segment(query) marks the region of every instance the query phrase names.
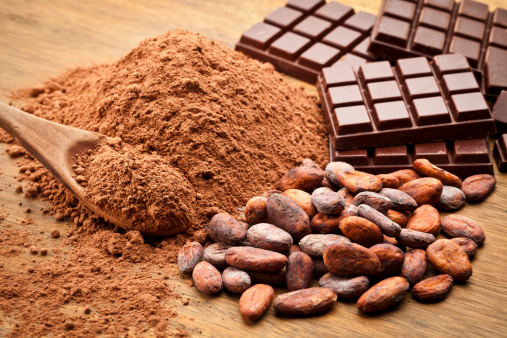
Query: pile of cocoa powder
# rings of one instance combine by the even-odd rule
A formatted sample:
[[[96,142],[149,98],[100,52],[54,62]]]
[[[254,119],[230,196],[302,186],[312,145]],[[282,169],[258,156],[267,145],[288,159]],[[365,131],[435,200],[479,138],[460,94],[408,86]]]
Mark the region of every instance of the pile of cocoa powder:
[[[57,122],[119,138],[142,154],[158,156],[184,176],[195,192],[195,200],[187,205],[196,218],[184,233],[169,237],[144,236],[143,243],[134,235],[107,222],[86,208],[60,184],[36,161],[14,144],[10,148],[20,167],[18,179],[24,186],[15,188],[29,198],[41,198],[47,203],[42,212],[73,224],[61,242],[62,251],[50,251],[43,264],[34,259],[26,271],[14,273],[0,265],[0,307],[9,320],[11,335],[63,334],[70,329],[81,335],[101,333],[119,334],[134,327],[134,334],[150,330],[158,334],[186,335],[178,328],[168,326],[170,318],[178,315],[175,305],[178,298],[170,284],[178,248],[189,240],[204,242],[206,235],[203,227],[218,212],[237,213],[237,207],[245,204],[249,198],[273,186],[283,174],[307,156],[320,164],[325,164],[328,152],[324,118],[314,97],[291,85],[270,65],[251,60],[206,37],[180,30],[145,40],[124,57],[111,64],[69,70],[42,85],[15,93],[12,103],[29,113]],[[28,248],[42,239],[36,236],[12,232],[0,232],[2,246],[13,247],[0,253],[14,259],[30,254]],[[13,143],[12,139],[0,129],[0,142]],[[86,306],[96,313],[92,320],[83,311]],[[105,179],[116,179],[115,174],[102,170]],[[76,309],[72,317],[64,307]],[[12,239],[18,236],[28,236],[22,241]],[[0,222],[2,229],[10,224]],[[64,248],[71,251],[63,255]]]

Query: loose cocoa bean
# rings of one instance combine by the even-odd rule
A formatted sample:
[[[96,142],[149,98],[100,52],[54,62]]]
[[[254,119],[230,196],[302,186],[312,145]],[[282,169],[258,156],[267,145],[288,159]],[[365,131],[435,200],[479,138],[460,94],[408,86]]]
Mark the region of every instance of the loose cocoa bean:
[[[251,271],[247,271],[252,281],[252,283],[257,284],[281,285],[286,285],[286,270],[285,268],[280,271],[273,272]]]
[[[204,251],[204,260],[215,266],[218,269],[225,269],[228,265],[225,258],[225,254],[227,249],[231,247],[231,246],[225,243],[219,242],[220,243],[215,243],[208,246]]]
[[[383,310],[394,307],[396,305],[401,302],[409,288],[409,284],[403,277],[390,277],[376,284],[362,295],[357,302],[357,308],[363,312],[374,312]]]
[[[329,215],[318,213],[311,219],[311,225],[312,233],[317,234],[328,234],[333,233],[337,231],[339,226],[339,222],[344,218],[339,215]]]
[[[236,293],[242,293],[251,287],[251,279],[247,272],[231,267],[227,267],[223,272],[222,277],[222,281],[224,286],[228,291]]]
[[[404,260],[404,254],[402,250],[397,247],[393,245],[387,244],[378,244],[371,247],[370,250],[376,254],[381,264],[380,270],[378,272],[375,276],[378,277],[385,277],[389,276],[398,275],[402,267]]]
[[[392,209],[399,211],[410,212],[417,208],[417,203],[412,197],[405,193],[399,190],[387,188],[382,188],[378,193],[390,199],[392,203]]]
[[[273,251],[250,247],[231,247],[226,252],[226,261],[231,266],[242,270],[255,271],[264,271],[268,272],[273,271],[278,271],[285,267],[288,258],[284,255]]]
[[[399,188],[400,184],[400,183],[397,177],[391,174],[380,174],[376,176],[380,179],[381,179],[383,188],[390,188],[395,189]]]
[[[455,187],[460,188],[462,183],[460,178],[453,174],[432,164],[431,162],[426,159],[418,159],[413,162],[413,167],[415,171],[422,175],[435,178],[441,181],[443,184],[448,185]]]
[[[282,294],[275,299],[273,307],[278,312],[286,314],[303,315],[309,315],[324,312],[333,306],[337,299],[336,294],[330,288],[315,287]]]
[[[426,204],[432,205],[438,202],[443,190],[443,185],[441,181],[437,179],[429,177],[424,178],[416,179],[402,185],[399,189],[404,192],[411,196],[416,202],[418,206]]]
[[[337,194],[343,198],[346,205],[347,206],[352,205],[353,200],[354,196],[349,192],[347,188],[341,188],[341,189],[337,191]]]
[[[292,244],[292,239],[291,235],[287,232],[273,225],[266,223],[260,223],[253,226],[248,230],[247,235],[248,240],[253,247],[274,251],[280,252],[284,252],[288,250]]]
[[[393,222],[398,224],[401,227],[405,227],[408,221],[408,217],[406,213],[405,212],[401,212],[393,209],[389,209],[386,216]]]
[[[447,274],[442,274],[422,281],[414,285],[412,290],[412,294],[415,299],[423,302],[430,301],[428,302],[434,301],[441,300],[445,299],[450,292],[453,285],[453,277]]]
[[[439,213],[437,209],[430,205],[422,205],[413,212],[408,221],[405,228],[411,230],[429,233],[435,236],[439,233],[441,227],[441,223]]]
[[[451,240],[458,244],[465,252],[469,258],[470,259],[472,259],[476,254],[478,249],[478,245],[472,240],[468,238],[460,237],[456,237],[458,238],[452,238]]]
[[[494,189],[496,184],[496,180],[494,176],[486,174],[479,175],[475,175],[471,176],[464,180],[462,185],[462,189],[466,197],[466,200],[470,203],[477,203],[485,199]]]
[[[318,276],[319,277],[329,272],[322,258],[316,257],[312,257],[313,262],[314,266],[314,275]]]
[[[401,231],[401,226],[396,223],[392,221],[386,216],[367,205],[362,204],[358,206],[358,215],[370,221],[378,226],[382,232],[388,236],[392,237],[396,237]]]
[[[337,174],[343,171],[353,171],[354,169],[350,164],[343,162],[331,162],[326,166],[325,171],[325,178],[333,184],[341,187],[342,186],[338,179]]]
[[[312,192],[311,199],[313,204],[318,212],[325,214],[339,214],[345,207],[345,203],[342,197],[335,192],[328,188],[321,187]]]
[[[359,171],[342,171],[337,174],[337,177],[340,183],[345,187],[352,193],[355,194],[366,191],[370,191],[375,192],[379,191],[382,187],[382,181],[377,177],[373,175]]]
[[[365,247],[370,247],[373,245],[383,242],[383,235],[381,231],[378,226],[366,219],[361,217],[351,216],[343,219],[340,223],[339,227],[342,233],[348,238],[354,242],[359,244]]]
[[[189,242],[184,245],[178,252],[178,259],[177,259],[179,271],[185,274],[190,274],[198,263],[202,261],[203,257],[203,249],[200,243],[196,242]]]
[[[328,180],[324,177],[324,178],[321,183],[321,187],[325,187],[330,189],[334,191],[338,191],[340,188],[337,186],[333,184]]]
[[[268,190],[262,193],[261,197],[269,198],[271,195],[276,194],[282,194],[282,191],[278,190]]]
[[[327,273],[319,279],[319,286],[328,288],[334,291],[338,297],[338,299],[347,299],[359,297],[361,295],[369,288],[369,282],[368,278],[364,276],[354,277],[341,277],[335,276],[330,273]]]
[[[221,291],[223,286],[220,272],[212,265],[208,262],[202,261],[196,265],[193,271],[192,275],[194,283],[198,289],[202,292],[206,294],[213,294],[217,293]]]
[[[413,249],[405,252],[404,262],[402,267],[400,276],[405,278],[412,285],[417,283],[421,281],[426,271],[427,265],[426,253],[425,250],[419,249]]]
[[[317,210],[312,203],[312,195],[302,190],[294,189],[289,189],[285,191],[284,190],[283,195],[290,198],[295,202],[306,212],[310,219],[314,217],[317,212]]]
[[[428,246],[426,252],[428,261],[442,274],[448,274],[452,276],[455,281],[466,281],[472,274],[472,266],[464,250],[456,243],[447,239],[441,239]]]
[[[364,275],[368,276],[376,274],[380,269],[380,261],[376,255],[370,250],[358,244],[352,243],[346,243],[342,242],[330,246],[323,250],[323,256],[324,262],[329,272],[337,276],[351,276]]]
[[[485,234],[483,230],[477,223],[470,219],[464,216],[458,215],[448,215],[442,219],[442,231],[447,235],[452,238],[461,237],[469,238],[475,242],[480,246],[485,240]]]
[[[350,243],[349,239],[343,236],[334,234],[311,234],[306,236],[300,240],[299,245],[302,251],[311,256],[322,256],[324,249],[329,246],[337,243],[344,242]]]
[[[383,238],[384,238],[383,243],[388,244],[395,245],[393,246],[398,246],[398,242],[395,238],[387,236],[384,233]]]
[[[272,224],[279,227],[287,232],[296,240],[298,240],[311,232],[310,219],[304,210],[295,202],[289,198],[280,194],[274,194],[268,198],[268,201],[266,206],[268,217],[268,223]]]
[[[302,251],[298,245],[294,244],[292,244],[289,249],[288,252],[288,256],[294,252],[300,252]]]
[[[250,225],[254,225],[260,223],[265,223],[267,219],[267,214],[266,209],[267,197],[257,196],[250,199],[247,203],[244,211],[245,219]]]
[[[311,191],[319,187],[325,175],[323,171],[312,167],[302,166],[304,167],[298,167],[291,170],[285,175],[281,178],[277,188],[281,191],[284,191],[290,189],[297,189],[307,191]]]
[[[434,235],[427,233],[406,229],[402,229],[400,233],[396,238],[399,243],[407,246],[411,248],[425,249],[432,243],[436,241]]]
[[[262,316],[266,312],[270,305],[274,297],[274,291],[272,287],[268,285],[262,284],[258,284],[251,287],[243,293],[239,301],[239,306],[241,314],[246,318],[250,320],[256,320]]]
[[[421,176],[415,171],[411,169],[402,169],[404,170],[400,170],[390,173],[398,179],[400,186],[410,181],[421,178]]]
[[[392,207],[392,203],[390,199],[384,196],[377,193],[369,192],[361,192],[354,197],[353,204],[357,206],[361,204],[369,205],[369,206],[383,214],[386,214],[388,210]]]
[[[303,289],[307,287],[310,281],[313,271],[313,262],[310,256],[302,252],[294,252],[289,256],[287,264],[286,273],[286,281],[289,291],[293,291]]]
[[[311,159],[307,158],[302,160],[300,167],[309,167],[317,169],[323,171],[321,167],[314,161]]]
[[[237,245],[244,241],[247,236],[247,232],[239,222],[230,215],[226,213],[219,213],[212,217],[209,223],[205,227],[205,229],[210,238],[215,242],[222,242],[233,245]]]
[[[465,203],[466,197],[462,190],[455,187],[449,186],[444,185],[443,188],[442,193],[439,200],[435,205],[435,207],[441,210],[451,211],[456,210],[462,207]]]

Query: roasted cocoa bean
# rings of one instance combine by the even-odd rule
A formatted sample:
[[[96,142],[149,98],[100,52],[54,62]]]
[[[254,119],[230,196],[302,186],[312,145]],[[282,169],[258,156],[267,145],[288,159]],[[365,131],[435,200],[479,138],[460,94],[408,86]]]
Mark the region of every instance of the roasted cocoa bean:
[[[359,171],[342,171],[337,174],[337,177],[342,186],[346,187],[351,193],[356,194],[366,191],[370,191],[375,192],[379,191],[382,187],[382,181],[377,177],[373,175]]]
[[[451,211],[456,210],[462,207],[465,203],[466,197],[462,190],[455,187],[449,186],[444,185],[443,188],[442,193],[439,200],[435,205],[435,207],[441,210]]]
[[[295,202],[306,212],[310,219],[314,217],[317,212],[317,210],[312,203],[312,195],[302,190],[294,189],[289,189],[285,191],[284,190],[283,195],[290,198]]]
[[[343,198],[346,205],[347,206],[351,205],[353,201],[354,196],[346,189],[348,188],[341,188],[341,189],[337,191],[337,194]]]
[[[196,265],[193,271],[192,275],[194,283],[198,289],[202,292],[206,294],[213,294],[217,293],[221,291],[223,286],[220,272],[212,265],[208,262],[202,261]]]
[[[378,226],[382,232],[388,236],[392,237],[396,237],[401,231],[401,226],[398,224],[393,222],[386,216],[367,205],[362,204],[358,206],[357,211],[358,209],[358,215],[370,221]]]
[[[285,268],[280,271],[272,272],[251,271],[247,271],[251,279],[252,283],[257,284],[282,285],[286,285],[286,270]]]
[[[307,191],[311,191],[319,187],[325,175],[323,171],[312,167],[302,166],[304,167],[298,167],[291,170],[280,179],[277,189],[283,191],[290,189],[297,189]]]
[[[427,265],[426,253],[425,250],[419,249],[413,249],[406,252],[400,276],[405,278],[412,285],[417,283],[421,281],[426,271]]]
[[[445,299],[450,292],[453,285],[453,277],[447,274],[442,274],[422,281],[414,285],[412,290],[412,294],[415,299],[421,301],[426,302],[426,301],[430,302]]]
[[[442,219],[442,231],[447,235],[452,238],[461,237],[469,238],[475,242],[480,246],[485,240],[485,234],[483,230],[477,223],[470,219],[464,216],[458,215],[448,215]]]
[[[406,229],[402,229],[400,233],[396,238],[399,243],[411,248],[425,249],[432,243],[436,241],[434,235],[427,233]]]
[[[353,171],[354,169],[350,164],[343,162],[331,162],[326,166],[325,171],[325,178],[333,184],[341,187],[342,186],[338,179],[337,174],[343,171]]]
[[[380,174],[376,176],[380,179],[381,179],[383,188],[390,188],[395,189],[399,188],[400,184],[398,178],[395,176],[391,174]]]
[[[324,312],[333,306],[337,299],[336,294],[330,288],[315,287],[282,294],[275,299],[273,307],[278,312],[286,314],[303,315],[309,315]]]
[[[392,209],[405,212],[407,211],[410,212],[417,208],[417,203],[412,197],[405,193],[399,190],[387,188],[382,188],[378,193],[390,199],[392,203]]]
[[[245,271],[232,267],[228,267],[223,271],[222,276],[222,281],[224,286],[228,291],[236,293],[242,293],[251,287],[251,279],[249,275]]]
[[[370,246],[370,250],[374,252],[377,256],[381,264],[380,270],[374,277],[385,277],[389,276],[398,275],[402,267],[404,260],[404,255],[403,251],[399,248],[393,245],[387,244],[378,244],[371,247]]]
[[[179,250],[177,259],[179,271],[185,274],[190,274],[198,263],[202,261],[203,257],[203,249],[201,244],[197,242],[188,242]]]
[[[458,238],[452,238],[451,240],[458,244],[465,252],[469,258],[470,259],[472,259],[476,254],[478,249],[478,245],[472,240],[468,238],[460,237],[456,237]]]
[[[309,167],[317,169],[323,171],[321,167],[314,161],[311,159],[307,158],[302,160],[300,167]]]
[[[426,204],[432,205],[438,202],[443,190],[443,185],[441,181],[437,179],[429,177],[424,178],[416,179],[402,185],[399,189],[404,192],[411,196],[416,202],[418,206]]]
[[[342,197],[335,192],[328,188],[321,187],[317,189],[313,192],[311,196],[312,202],[318,212],[325,214],[339,214],[345,207],[345,203]]]
[[[250,199],[247,203],[244,211],[245,219],[250,225],[254,225],[260,223],[265,223],[267,219],[267,213],[266,209],[267,197],[257,196]]]
[[[288,255],[292,254],[294,252],[300,252],[302,251],[298,245],[294,244],[292,244],[289,249],[288,251]]]
[[[386,215],[392,222],[397,223],[401,227],[405,227],[408,221],[408,217],[406,213],[392,209],[389,209]]]
[[[393,307],[402,301],[403,298],[409,288],[409,284],[403,277],[390,277],[376,284],[362,295],[357,302],[357,308],[363,312],[374,312],[388,309]]]
[[[475,175],[471,176],[464,180],[462,185],[462,189],[466,197],[466,200],[470,203],[477,203],[485,199],[494,189],[496,184],[496,180],[494,176],[486,174],[479,175]]]
[[[382,232],[377,225],[364,218],[355,216],[351,216],[343,219],[340,223],[339,227],[342,233],[348,238],[352,241],[361,245],[365,247],[370,247],[373,245],[383,242],[383,236]]]
[[[353,204],[357,206],[362,205],[360,204],[368,205],[374,209],[378,211],[383,214],[386,214],[388,210],[392,207],[392,203],[390,199],[384,196],[377,193],[369,192],[361,192],[354,197]]]
[[[319,286],[328,288],[334,291],[338,297],[338,299],[347,299],[359,297],[361,295],[369,288],[369,280],[366,276],[350,277],[341,277],[335,276],[330,273],[327,273],[319,279]]]
[[[344,242],[350,243],[349,239],[343,236],[334,234],[311,234],[306,236],[300,240],[299,245],[302,251],[311,256],[322,256],[324,249],[329,246],[337,243]]]
[[[204,251],[204,260],[215,266],[219,270],[225,269],[228,265],[225,258],[225,254],[227,249],[231,247],[231,246],[225,243],[219,242],[220,243],[215,243],[208,246]]]
[[[441,227],[441,223],[439,213],[437,209],[430,205],[422,205],[413,212],[408,221],[405,228],[411,230],[429,233],[435,236],[439,233]]]
[[[418,159],[414,161],[413,166],[414,170],[421,174],[421,175],[435,178],[441,181],[443,184],[455,187],[460,188],[462,183],[460,178],[453,174],[432,164],[431,162],[426,159]]]
[[[404,170],[399,170],[391,173],[391,175],[395,176],[398,180],[400,186],[408,182],[422,177],[415,171],[411,169],[402,169]]]
[[[323,250],[323,256],[324,262],[329,272],[337,276],[350,276],[367,275],[365,276],[375,275],[381,269],[380,261],[376,255],[370,250],[358,244],[352,243],[346,243],[342,242],[330,246]]]
[[[313,262],[310,256],[302,252],[294,252],[289,256],[287,264],[286,273],[286,283],[289,291],[293,291],[303,289],[307,287],[310,281],[313,271]]]
[[[276,194],[282,194],[282,191],[278,190],[268,190],[262,193],[261,197],[269,198],[271,195]]]
[[[455,281],[466,281],[472,274],[472,266],[464,250],[455,242],[447,239],[441,239],[428,246],[426,252],[428,261],[442,274],[448,274],[452,276]]]
[[[274,297],[274,291],[272,287],[268,285],[262,284],[258,284],[251,287],[242,294],[239,302],[239,306],[241,314],[246,318],[250,320],[256,320],[262,316],[266,312],[270,305]]]
[[[271,224],[265,223],[260,223],[253,226],[248,230],[247,235],[248,240],[253,247],[274,251],[280,252],[284,252],[288,250],[292,244],[292,239],[291,235],[287,232]]]
[[[314,275],[318,276],[319,277],[329,272],[322,258],[313,256],[315,257],[312,257],[314,268]]]
[[[337,231],[339,226],[339,222],[344,218],[339,215],[329,215],[318,213],[311,219],[311,225],[312,233],[317,234],[328,234],[333,233]]]
[[[250,247],[231,247],[226,252],[226,261],[231,266],[242,270],[255,271],[264,271],[268,272],[273,271],[278,271],[285,267],[288,258],[284,255],[273,251]]]
[[[304,210],[295,202],[291,199],[280,194],[274,194],[268,198],[268,201],[266,206],[268,217],[268,223],[272,224],[279,227],[287,232],[297,241],[311,232],[310,219]]]
[[[238,245],[246,239],[247,233],[243,226],[234,218],[230,215],[226,213],[219,213],[212,217],[209,223],[205,227],[205,229],[210,238],[215,242],[222,242],[233,245]]]

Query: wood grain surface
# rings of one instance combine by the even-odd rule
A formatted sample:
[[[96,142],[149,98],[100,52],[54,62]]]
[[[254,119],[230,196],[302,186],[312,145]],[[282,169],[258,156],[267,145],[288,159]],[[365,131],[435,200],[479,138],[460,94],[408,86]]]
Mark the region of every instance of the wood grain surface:
[[[91,0],[83,1],[61,0],[0,0],[0,100],[9,101],[11,91],[40,83],[70,67],[91,65],[111,61],[125,54],[143,39],[177,28],[183,28],[204,34],[233,48],[241,33],[277,7],[284,4],[284,0],[218,0],[159,0],[147,1],[125,0]],[[258,322],[249,322],[241,317],[238,307],[239,296],[225,292],[217,296],[207,296],[188,286],[183,278],[174,280],[177,290],[190,297],[190,305],[178,307],[182,315],[175,319],[193,335],[228,337],[233,336],[292,337],[368,336],[507,336],[507,206],[507,174],[501,174],[495,169],[497,183],[495,191],[483,202],[476,205],[467,205],[457,213],[478,221],[486,232],[486,241],[473,261],[474,274],[467,283],[455,285],[448,299],[440,303],[428,304],[419,303],[408,294],[402,303],[392,311],[371,315],[362,314],[356,309],[355,302],[338,302],[328,313],[308,318],[277,315],[272,308]],[[0,216],[6,217],[0,224],[0,230],[10,227],[41,237],[42,244],[51,249],[55,244],[46,235],[55,226],[63,230],[71,227],[41,213],[42,203],[38,200],[29,200],[14,192],[18,168],[14,160],[5,154],[6,144],[0,144]],[[35,259],[30,255],[21,255],[2,263],[10,271],[22,271],[23,265]],[[381,1],[358,0],[345,2],[359,10],[375,13]],[[0,308],[0,316],[3,320],[0,336],[8,333],[13,324]],[[490,8],[507,7],[506,0],[489,0]],[[292,79],[294,83],[302,85],[315,94],[315,87]],[[23,213],[28,206],[32,209],[32,214]],[[28,216],[35,221],[26,225]],[[275,292],[280,293],[285,289],[277,288]]]

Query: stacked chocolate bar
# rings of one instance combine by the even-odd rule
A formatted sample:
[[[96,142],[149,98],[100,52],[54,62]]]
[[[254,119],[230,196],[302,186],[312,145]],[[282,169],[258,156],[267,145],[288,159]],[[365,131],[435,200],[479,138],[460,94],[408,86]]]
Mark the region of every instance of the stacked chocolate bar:
[[[290,0],[243,34],[235,49],[259,60],[272,63],[278,70],[305,81],[316,84],[328,126],[330,137],[330,156],[332,161],[346,161],[361,170],[373,173],[386,173],[394,170],[409,168],[415,159],[424,157],[441,167],[463,178],[478,173],[493,173],[492,159],[486,137],[496,134],[495,122],[485,98],[495,100],[502,90],[507,90],[507,10],[500,9],[490,12],[487,5],[476,1],[464,0],[458,3],[452,0],[383,0],[378,17],[362,12],[355,13],[351,7],[335,2],[320,0]],[[495,156],[504,156],[502,169],[507,169],[507,139],[501,138],[495,149]]]

